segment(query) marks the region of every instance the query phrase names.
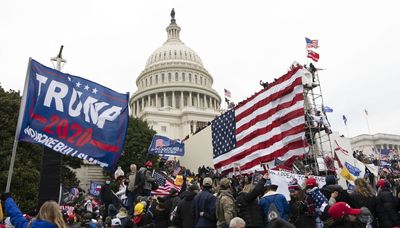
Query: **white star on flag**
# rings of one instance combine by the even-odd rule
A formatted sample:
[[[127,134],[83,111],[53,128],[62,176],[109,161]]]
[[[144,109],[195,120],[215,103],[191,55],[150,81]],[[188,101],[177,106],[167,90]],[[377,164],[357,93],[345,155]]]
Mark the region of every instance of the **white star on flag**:
[[[92,91],[95,95],[98,91],[95,87]]]
[[[68,80],[71,81],[71,77],[68,76]]]
[[[86,90],[90,90],[88,89],[90,88],[87,84],[84,89]]]
[[[81,84],[82,83],[78,82],[76,83],[76,87],[80,88]]]

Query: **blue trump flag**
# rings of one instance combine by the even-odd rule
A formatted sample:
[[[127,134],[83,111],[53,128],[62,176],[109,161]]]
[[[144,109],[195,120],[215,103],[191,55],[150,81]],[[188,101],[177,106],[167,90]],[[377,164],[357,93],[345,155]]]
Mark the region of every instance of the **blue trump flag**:
[[[167,137],[158,135],[154,135],[151,143],[149,147],[148,152],[150,154],[155,154],[173,156],[184,156],[184,143],[182,143],[177,140],[172,140]]]
[[[24,141],[42,145],[62,154],[83,159],[112,171],[120,156],[124,143],[128,121],[128,104],[129,94],[122,94],[96,83],[77,76],[69,75],[47,67],[34,60],[30,60],[24,92],[23,114],[20,125],[18,139]]]
[[[346,162],[345,161],[345,165],[349,172],[355,176],[359,176],[361,172],[362,171],[358,168],[354,166],[353,166],[350,164]]]

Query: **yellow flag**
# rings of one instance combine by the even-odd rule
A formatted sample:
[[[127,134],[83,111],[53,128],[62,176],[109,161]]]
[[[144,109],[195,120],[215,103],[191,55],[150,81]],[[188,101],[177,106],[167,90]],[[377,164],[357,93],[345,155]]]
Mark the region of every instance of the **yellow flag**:
[[[1,201],[0,203],[0,222],[2,222],[4,218],[4,216]]]
[[[354,181],[355,179],[351,174],[348,169],[344,166],[342,169],[341,173],[340,174],[342,177],[349,181]]]
[[[177,175],[175,181],[175,185],[182,186],[183,182],[183,176],[181,175]]]

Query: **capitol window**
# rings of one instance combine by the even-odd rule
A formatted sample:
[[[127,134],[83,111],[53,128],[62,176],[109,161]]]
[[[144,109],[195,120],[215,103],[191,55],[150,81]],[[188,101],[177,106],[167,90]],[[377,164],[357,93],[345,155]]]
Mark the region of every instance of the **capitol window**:
[[[175,81],[178,81],[179,80],[177,71],[175,74]]]
[[[164,83],[165,79],[164,72],[162,75],[162,83]]]
[[[192,76],[189,72],[189,82],[193,81],[192,80]]]
[[[170,83],[171,79],[171,73],[168,73],[168,80]]]
[[[203,79],[204,78],[200,77],[200,84],[203,84]]]
[[[195,82],[197,85],[198,80],[197,75],[195,75]]]

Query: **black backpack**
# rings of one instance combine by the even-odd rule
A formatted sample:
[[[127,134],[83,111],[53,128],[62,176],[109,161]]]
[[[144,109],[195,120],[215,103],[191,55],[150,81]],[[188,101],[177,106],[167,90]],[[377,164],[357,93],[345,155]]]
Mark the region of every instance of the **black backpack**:
[[[145,184],[145,173],[147,170],[143,169],[145,170],[138,170],[140,171],[136,173],[135,182],[135,186],[137,186],[137,189],[143,189],[143,188]]]

